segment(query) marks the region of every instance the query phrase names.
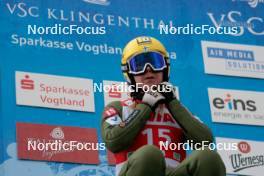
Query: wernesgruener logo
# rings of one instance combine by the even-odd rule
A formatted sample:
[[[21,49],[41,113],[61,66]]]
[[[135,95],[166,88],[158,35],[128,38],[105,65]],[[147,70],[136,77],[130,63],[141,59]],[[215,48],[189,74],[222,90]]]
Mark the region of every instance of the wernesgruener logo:
[[[229,157],[232,165],[233,171],[236,172],[254,167],[260,167],[264,165],[264,155],[250,155],[251,150],[251,146],[247,142],[243,141],[241,142],[239,142],[238,145],[239,153],[230,155]]]

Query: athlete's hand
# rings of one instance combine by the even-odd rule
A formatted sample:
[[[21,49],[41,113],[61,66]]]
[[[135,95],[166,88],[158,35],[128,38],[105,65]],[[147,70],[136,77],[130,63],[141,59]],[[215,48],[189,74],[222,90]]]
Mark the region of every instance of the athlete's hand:
[[[177,99],[176,93],[176,89],[175,88],[171,83],[167,82],[163,82],[159,84],[159,88],[158,89],[159,93],[163,95],[165,98],[165,102],[168,103],[175,99]]]
[[[145,92],[142,98],[142,102],[148,104],[150,106],[151,106],[152,109],[155,109],[156,107],[160,102],[165,100],[164,96],[157,91],[153,91],[149,90],[148,92]]]

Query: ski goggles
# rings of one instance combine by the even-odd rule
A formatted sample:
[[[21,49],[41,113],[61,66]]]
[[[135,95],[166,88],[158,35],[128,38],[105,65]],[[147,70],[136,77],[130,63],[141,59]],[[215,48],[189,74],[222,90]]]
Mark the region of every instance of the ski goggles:
[[[150,66],[153,70],[154,71],[162,71],[165,67],[166,69],[167,65],[165,59],[163,55],[157,52],[145,52],[131,57],[128,61],[129,73],[132,74],[136,75],[144,73],[147,66]]]

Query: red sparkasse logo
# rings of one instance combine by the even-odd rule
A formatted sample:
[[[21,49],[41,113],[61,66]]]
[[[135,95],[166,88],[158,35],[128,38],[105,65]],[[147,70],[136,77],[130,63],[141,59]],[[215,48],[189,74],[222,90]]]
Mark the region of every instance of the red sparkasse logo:
[[[38,160],[51,161],[66,162],[88,164],[99,164],[99,151],[98,142],[96,129],[92,128],[84,128],[64,126],[59,126],[39,124],[26,123],[18,122],[16,125],[17,147],[18,158],[21,159]],[[75,145],[70,149],[70,141],[74,141],[75,143],[86,144],[90,150],[85,149],[79,150]],[[62,147],[66,143],[67,150]]]
[[[23,80],[22,78],[20,82],[21,84],[21,89],[35,90],[34,89],[34,80],[30,79],[30,76],[29,75],[25,75]]]
[[[247,142],[243,141],[242,141],[238,143],[238,147],[240,152],[245,153],[249,153],[251,151],[251,147],[250,146]]]
[[[109,92],[109,97],[114,98],[121,98],[122,94],[118,89],[117,85],[116,84],[112,84],[112,86]]]

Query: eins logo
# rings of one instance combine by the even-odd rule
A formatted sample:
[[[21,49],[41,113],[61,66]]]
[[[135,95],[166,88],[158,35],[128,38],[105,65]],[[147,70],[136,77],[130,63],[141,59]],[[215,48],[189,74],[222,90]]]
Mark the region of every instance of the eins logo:
[[[217,97],[213,99],[213,104],[215,108],[220,109],[225,109],[225,108],[231,111],[241,111],[239,110],[245,111],[249,111],[253,112],[257,110],[257,109],[255,105],[256,102],[252,100],[245,100],[233,98],[231,94],[227,93],[225,98],[223,98]]]
[[[102,5],[107,6],[111,3],[107,0],[82,0],[85,2],[93,4]]]

